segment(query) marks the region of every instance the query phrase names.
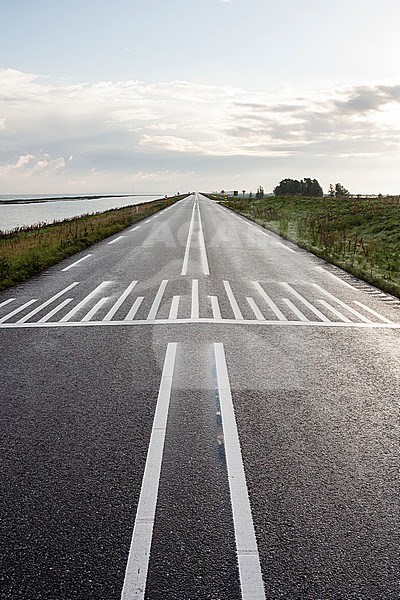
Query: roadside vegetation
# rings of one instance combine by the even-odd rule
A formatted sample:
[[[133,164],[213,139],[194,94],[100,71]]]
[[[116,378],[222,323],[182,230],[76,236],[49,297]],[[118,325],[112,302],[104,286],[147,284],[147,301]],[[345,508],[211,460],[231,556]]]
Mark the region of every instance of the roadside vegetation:
[[[35,275],[66,258],[108,237],[113,235],[182,199],[186,195],[181,195],[165,199],[129,206],[55,222],[51,224],[40,224],[29,227],[15,229],[9,232],[0,232],[0,290],[6,289]]]
[[[387,292],[400,297],[400,196],[388,197],[379,196],[374,198],[349,197],[348,192],[342,188],[347,194],[333,195],[333,189],[329,197],[271,196],[267,197],[233,197],[223,198],[223,204],[307,250]]]

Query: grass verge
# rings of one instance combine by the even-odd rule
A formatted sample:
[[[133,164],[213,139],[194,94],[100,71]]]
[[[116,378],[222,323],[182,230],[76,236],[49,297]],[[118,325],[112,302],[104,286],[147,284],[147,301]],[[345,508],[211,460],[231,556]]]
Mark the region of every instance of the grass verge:
[[[290,197],[271,197],[253,200],[232,198],[223,202],[224,205],[318,256],[377,287],[400,298],[400,196],[393,197],[361,198],[312,198]]]
[[[117,233],[134,224],[167,207],[186,196],[182,195],[153,201],[136,205],[113,209],[100,213],[82,215],[82,216],[52,223],[47,225],[41,224],[23,228],[17,228],[10,232],[0,232],[0,291],[8,288],[20,282],[24,281],[66,258],[108,237]]]

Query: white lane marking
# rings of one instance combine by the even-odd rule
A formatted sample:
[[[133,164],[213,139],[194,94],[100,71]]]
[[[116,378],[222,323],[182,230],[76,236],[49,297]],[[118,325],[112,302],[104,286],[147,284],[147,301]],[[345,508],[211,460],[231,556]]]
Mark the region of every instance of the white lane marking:
[[[309,319],[292,303],[290,299],[284,298],[283,299],[283,300],[296,316],[302,321],[309,321]]]
[[[91,319],[98,311],[108,300],[109,299],[108,297],[104,297],[99,300],[95,305],[81,320],[84,322],[90,321]]]
[[[333,278],[339,282],[343,285],[353,290],[358,291],[357,288],[356,288],[345,281],[341,279],[341,278],[330,272],[322,267],[318,266],[319,267],[315,267],[315,269],[323,272],[323,273],[328,275]]]
[[[151,308],[147,318],[147,320],[154,320],[155,318],[162,300],[163,295],[168,282],[168,280],[163,280],[159,288]]]
[[[214,319],[221,319],[221,313],[219,305],[218,297],[216,296],[208,296],[209,300],[210,299],[213,316]]]
[[[201,217],[200,206],[198,206],[199,226],[199,239],[201,258],[202,266],[204,275],[208,276],[210,273],[209,266],[206,249],[205,245],[205,241],[203,231],[202,221]]]
[[[181,275],[187,275],[187,270],[189,257],[190,245],[193,230],[194,222],[194,217],[195,213],[196,205],[193,205],[191,220],[189,228],[188,236],[186,246],[184,258]]]
[[[15,300],[15,298],[11,298],[7,299],[8,300],[2,302],[1,304],[0,302],[0,308],[6,305]]]
[[[214,348],[216,371],[224,437],[224,445],[228,475],[237,553],[242,596],[242,600],[265,600],[265,594],[258,550],[245,474],[235,416],[223,343],[215,343]]]
[[[366,317],[346,304],[346,303],[337,298],[333,295],[317,284],[312,284],[320,291],[326,295],[333,300],[343,308],[358,318],[362,321],[366,323],[370,323],[372,321]]]
[[[169,342],[165,359],[151,435],[138,505],[122,591],[121,600],[144,600],[148,568],[158,494],[168,415],[172,386],[177,344]]]
[[[253,284],[262,297],[280,321],[287,321],[286,317],[281,311],[262,287],[259,282],[253,280]]]
[[[6,323],[0,324],[0,329],[7,329],[18,328],[25,329],[41,327],[68,327],[91,326],[106,326],[157,325],[186,324],[232,324],[248,326],[254,325],[261,326],[292,326],[296,327],[300,326],[337,328],[345,327],[364,329],[387,329],[400,330],[400,323],[380,323],[370,322],[368,323],[352,322],[347,323],[335,321],[324,322],[318,321],[312,321],[304,322],[296,320],[294,321],[268,320],[262,321],[249,319],[241,321],[234,319],[225,319],[203,318],[195,319],[185,318],[181,318],[174,321],[169,319],[143,320],[133,320],[111,321],[107,322],[99,321],[94,321],[82,323],[81,321],[71,322],[52,322],[48,323],[34,322],[29,322],[21,324],[13,323]]]
[[[227,281],[223,281],[223,284],[225,288],[232,309],[236,320],[243,320],[243,316],[241,312],[235,297],[233,293],[229,282]]]
[[[40,319],[39,318],[38,323],[44,323],[46,322],[61,310],[74,299],[70,298],[67,298],[69,299],[66,299],[59,305],[54,308],[48,313]]]
[[[353,303],[354,303],[376,317],[382,321],[386,323],[391,323],[393,322],[374,310],[368,307],[362,303],[358,301],[353,301]]]
[[[61,270],[61,272],[65,272],[72,268],[81,263],[93,255],[91,253],[78,260],[73,263],[65,268]]]
[[[198,319],[199,317],[199,289],[198,280],[193,278],[192,283],[192,292],[191,313],[191,318],[194,319]]]
[[[144,299],[144,297],[138,297],[135,301],[130,310],[125,318],[125,321],[133,320]]]
[[[172,320],[176,320],[178,317],[178,313],[180,298],[180,296],[173,296],[173,300],[172,301],[169,315],[169,319]]]
[[[0,319],[0,324],[3,323],[14,316],[15,315],[21,312],[26,308],[35,302],[37,302],[37,299],[32,299],[13,311],[7,314]]]
[[[264,316],[255,302],[253,298],[249,297],[246,298],[246,299],[250,306],[257,320],[266,320]]]
[[[124,238],[126,236],[120,236],[116,238],[108,243],[108,245],[110,245],[115,243]]]
[[[320,303],[326,308],[338,317],[341,321],[346,322],[351,322],[351,320],[347,317],[341,313],[330,304],[324,300],[322,299],[318,299],[319,304]]]
[[[132,232],[133,232],[140,228],[140,226],[138,226],[134,227],[134,228],[129,231]]]
[[[99,292],[103,288],[107,286],[111,282],[105,281],[98,286],[80,302],[63,317],[59,322],[67,322]]]
[[[331,320],[326,317],[323,313],[322,313],[308,301],[289,284],[285,282],[283,282],[280,284],[292,293],[292,294],[319,318],[323,321],[327,322]]]
[[[73,288],[77,286],[80,282],[74,282],[61,291],[56,294],[46,301],[34,309],[29,313],[23,317],[17,322],[21,323],[25,322],[33,316],[63,295],[68,291]]]
[[[276,242],[276,244],[293,253],[297,253],[295,252],[297,251],[287,246],[281,242]]]
[[[111,320],[112,318],[134,288],[138,282],[137,281],[133,281],[126,289],[121,295],[120,297],[110,309],[107,313],[103,319],[105,321]]]

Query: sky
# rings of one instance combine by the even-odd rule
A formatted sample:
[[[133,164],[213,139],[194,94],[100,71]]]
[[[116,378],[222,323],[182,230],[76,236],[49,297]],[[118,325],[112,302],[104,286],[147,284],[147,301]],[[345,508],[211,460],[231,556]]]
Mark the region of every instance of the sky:
[[[400,0],[181,0],[0,0],[0,194],[161,193],[222,190],[256,191],[261,184],[268,193],[284,178],[316,178],[327,193],[330,183],[340,182],[354,194],[400,194]]]

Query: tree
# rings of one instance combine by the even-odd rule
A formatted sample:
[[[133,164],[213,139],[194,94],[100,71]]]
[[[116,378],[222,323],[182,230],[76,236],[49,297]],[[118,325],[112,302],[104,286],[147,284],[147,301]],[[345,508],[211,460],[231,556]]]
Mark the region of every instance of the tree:
[[[329,187],[329,196],[331,197],[335,197],[335,188],[332,183],[331,183]]]
[[[335,186],[335,196],[338,197],[348,197],[350,194],[348,190],[340,183],[336,183]]]
[[[256,194],[256,198],[260,198],[260,199],[264,198],[265,194],[264,195],[264,190],[263,186],[260,185],[257,190]]]
[[[282,196],[290,195],[313,196],[323,196],[323,192],[322,188],[319,183],[316,179],[305,178],[305,179],[300,181],[298,180],[288,178],[281,181],[279,185],[274,189],[274,194]]]

